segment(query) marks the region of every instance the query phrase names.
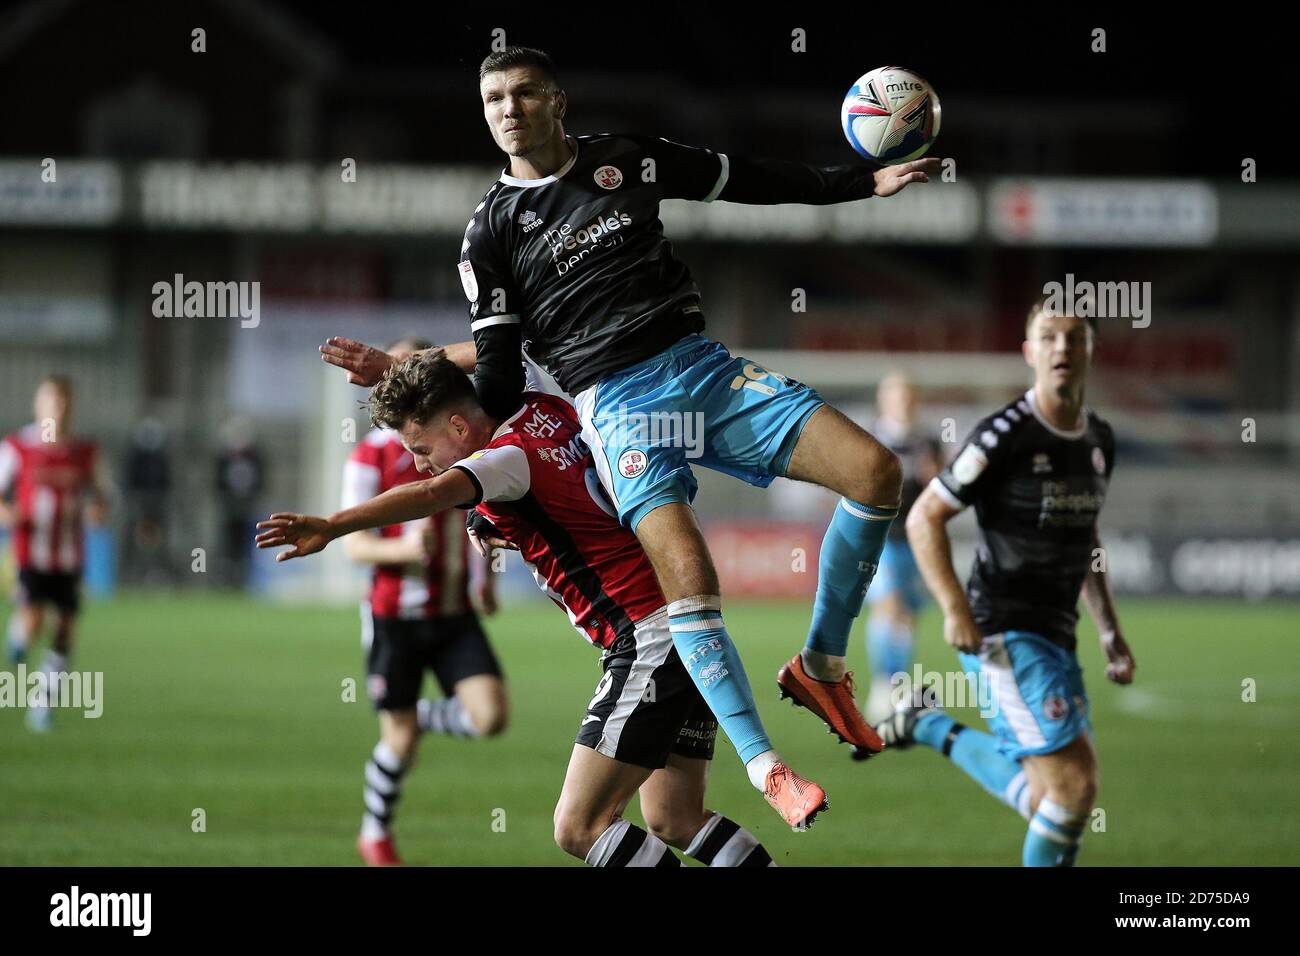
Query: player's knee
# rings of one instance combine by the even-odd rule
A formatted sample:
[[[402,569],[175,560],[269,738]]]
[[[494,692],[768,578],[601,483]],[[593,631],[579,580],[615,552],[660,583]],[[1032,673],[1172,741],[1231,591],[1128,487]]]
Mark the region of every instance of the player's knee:
[[[508,725],[508,701],[503,689],[469,700],[461,700],[470,720],[479,736],[484,737],[493,737],[502,733]]]
[[[571,856],[585,860],[596,841],[608,826],[593,819],[569,811],[561,805],[557,807],[554,819],[554,838],[558,847]]]
[[[876,445],[865,461],[865,467],[857,482],[855,499],[861,503],[885,507],[897,506],[901,499],[903,472],[901,462],[898,455],[881,445]]]
[[[685,846],[693,834],[687,834],[692,818],[699,816],[675,812],[672,807],[661,808],[642,805],[642,811],[648,832],[666,844],[673,846]]]
[[[1073,809],[1089,809],[1093,806],[1098,790],[1098,783],[1095,770],[1087,766],[1079,765],[1072,765],[1063,773],[1059,774],[1053,782],[1050,795],[1056,802]]]
[[[478,713],[472,713],[471,718],[480,736],[485,737],[494,737],[502,734],[508,725],[508,711],[504,703],[495,703],[481,709]]]

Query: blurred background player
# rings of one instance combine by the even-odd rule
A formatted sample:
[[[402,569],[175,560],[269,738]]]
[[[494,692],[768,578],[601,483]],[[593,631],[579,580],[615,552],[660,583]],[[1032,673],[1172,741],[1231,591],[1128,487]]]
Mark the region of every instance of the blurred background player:
[[[915,616],[925,600],[924,584],[906,537],[905,517],[924,487],[939,473],[943,463],[938,437],[921,432],[914,423],[917,401],[914,385],[905,375],[895,372],[884,377],[877,388],[877,417],[867,430],[899,458],[903,474],[899,517],[890,527],[875,577],[868,594],[869,614],[866,625],[867,657],[872,677],[864,712],[869,723],[880,723],[893,713],[895,702],[891,697],[893,675],[911,672]],[[855,746],[854,759],[865,759],[871,752]]]
[[[364,647],[367,653],[367,693],[379,714],[381,738],[365,768],[365,806],[357,849],[368,865],[399,865],[391,828],[404,777],[411,767],[421,733],[432,732],[460,738],[491,737],[505,730],[508,702],[500,668],[471,604],[470,544],[461,513],[453,510],[425,519],[349,534],[343,544],[350,559],[374,567],[370,592],[361,609]],[[422,479],[414,459],[391,429],[373,428],[357,446],[344,468],[342,508],[351,508],[394,487]],[[490,615],[496,611],[494,576],[488,558],[475,586],[482,613]],[[389,346],[388,351],[398,362],[413,351],[432,347],[428,341],[408,337]],[[426,668],[432,671],[445,695],[439,699],[419,698]]]
[[[221,564],[221,580],[225,586],[239,588],[247,585],[252,550],[249,543],[256,518],[256,501],[265,484],[265,468],[263,458],[256,442],[252,423],[246,416],[236,415],[227,420],[221,429],[223,446],[216,459],[216,485],[221,514],[223,553]]]
[[[15,663],[23,663],[39,635],[47,603],[55,608],[55,634],[39,668],[48,675],[46,686],[57,690],[56,676],[68,671],[80,598],[80,584],[83,561],[83,509],[88,523],[100,526],[107,515],[108,485],[95,442],[73,436],[69,431],[73,396],[69,378],[50,374],[38,384],[33,402],[34,422],[0,442],[0,500],[12,490],[12,504],[0,503],[0,519],[13,527],[14,550],[18,572],[15,616],[8,630],[8,658]],[[53,727],[52,708],[60,704],[53,692],[27,711],[28,727],[42,732]]]
[[[987,684],[994,710],[989,734],[965,727],[928,702],[914,699],[878,728],[888,746],[908,747],[918,742],[940,751],[992,794],[1030,821],[1021,856],[1025,866],[1072,866],[1098,787],[1098,768],[1090,734],[1089,705],[1075,651],[1080,592],[1099,629],[1110,681],[1130,684],[1136,666],[1116,616],[1097,524],[1114,465],[1115,443],[1111,426],[1083,404],[1094,341],[1090,320],[1049,311],[1040,301],[1029,312],[1022,351],[1035,382],[1025,395],[977,423],[954,460],[920,495],[906,524],[924,578],[944,614],[944,640],[958,650],[966,672]],[[964,592],[954,571],[946,523],[970,505],[975,505],[979,534],[974,567]]]

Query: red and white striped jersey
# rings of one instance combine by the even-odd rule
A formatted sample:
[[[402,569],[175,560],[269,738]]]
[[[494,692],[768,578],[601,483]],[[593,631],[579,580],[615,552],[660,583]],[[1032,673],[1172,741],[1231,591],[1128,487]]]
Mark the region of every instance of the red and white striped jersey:
[[[588,450],[580,437],[581,425],[571,405],[552,395],[529,392],[521,409],[499,427],[486,447],[452,466],[469,474],[480,492],[477,507],[521,553],[542,590],[564,610],[579,633],[599,647],[607,648],[619,637],[632,634],[635,624],[662,608],[666,603],[651,565],[633,533],[622,526],[601,487]]]
[[[447,511],[426,519],[383,527],[377,533],[386,538],[418,533],[425,527],[432,527],[435,538],[433,554],[420,564],[375,566],[368,600],[374,617],[408,619],[435,618],[465,613],[471,609],[468,590],[470,545],[465,531],[463,517],[459,511]],[[342,508],[353,507],[391,488],[429,477],[419,473],[412,457],[394,432],[383,429],[372,429],[354,451],[345,466],[342,501]]]
[[[82,512],[87,494],[93,487],[98,448],[93,441],[75,438],[57,442],[44,442],[37,424],[32,424],[0,441],[0,495],[13,486],[16,511],[14,545],[18,568],[45,572],[80,572],[83,562],[83,541]]]

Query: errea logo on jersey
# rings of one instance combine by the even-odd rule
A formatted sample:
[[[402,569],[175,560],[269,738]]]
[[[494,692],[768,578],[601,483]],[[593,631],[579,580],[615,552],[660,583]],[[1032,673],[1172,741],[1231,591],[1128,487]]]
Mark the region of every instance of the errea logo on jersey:
[[[600,167],[594,172],[593,177],[597,185],[607,190],[613,190],[622,184],[623,180],[623,175],[619,169],[611,165],[605,165]]]
[[[529,210],[519,215],[518,222],[522,227],[522,231],[526,233],[531,231],[543,224],[543,220],[540,219],[535,211]]]

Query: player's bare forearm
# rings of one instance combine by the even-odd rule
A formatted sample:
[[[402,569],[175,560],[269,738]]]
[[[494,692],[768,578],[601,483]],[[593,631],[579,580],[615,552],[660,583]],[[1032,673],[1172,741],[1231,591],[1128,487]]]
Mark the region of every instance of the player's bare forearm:
[[[1085,577],[1082,592],[1083,599],[1098,628],[1101,647],[1108,661],[1105,671],[1107,679],[1125,686],[1133,681],[1136,665],[1133,653],[1121,631],[1105,566],[1104,553],[1099,534],[1094,527],[1094,558]]]
[[[256,525],[260,532],[255,539],[259,550],[289,545],[293,549],[276,554],[277,562],[305,556],[321,551],[334,539],[355,532],[418,519],[474,500],[478,492],[473,480],[457,468],[431,479],[399,486],[357,506],[336,513],[328,518],[291,513],[276,513]]]
[[[1094,532],[1094,556],[1084,580],[1082,594],[1085,605],[1099,630],[1102,634],[1119,632],[1120,628],[1113,595],[1110,587],[1108,574],[1105,568],[1105,553],[1098,533]]]
[[[930,490],[926,489],[918,498],[908,515],[906,529],[909,542],[924,580],[944,614],[969,613],[969,602],[953,567],[950,538],[946,529],[947,522],[955,512]]]
[[[350,560],[363,564],[386,565],[414,563],[421,561],[425,553],[419,537],[407,535],[385,538],[364,532],[346,535],[343,540],[345,552]]]
[[[453,507],[472,502],[477,495],[477,490],[472,480],[461,469],[452,469],[433,478],[398,486],[356,506],[333,514],[327,520],[336,537],[359,531],[407,522],[434,515]]]
[[[475,343],[471,341],[449,344],[443,348],[446,357],[459,368],[466,373],[472,375],[475,369],[477,358]]]

